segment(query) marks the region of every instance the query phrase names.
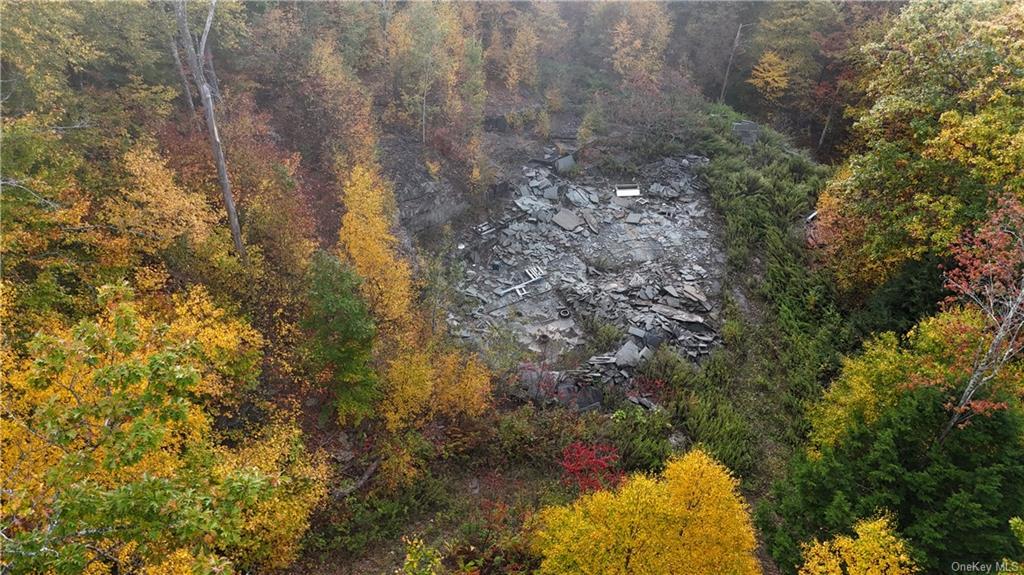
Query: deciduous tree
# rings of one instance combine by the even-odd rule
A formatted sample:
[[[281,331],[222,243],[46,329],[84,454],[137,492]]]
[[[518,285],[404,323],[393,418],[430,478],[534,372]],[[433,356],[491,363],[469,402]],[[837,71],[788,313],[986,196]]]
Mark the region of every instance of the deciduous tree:
[[[953,253],[957,266],[947,274],[947,287],[982,312],[988,340],[975,347],[970,375],[953,407],[953,412],[940,438],[941,442],[957,425],[963,425],[973,416],[991,409],[991,402],[983,398],[976,399],[979,393],[999,384],[1003,370],[1012,368],[1011,363],[1018,357],[1024,344],[1024,204],[1016,198],[1007,197],[980,230],[970,238],[954,246]]]
[[[917,387],[927,386],[936,388],[955,406],[975,371],[975,361],[979,349],[986,349],[994,342],[984,316],[978,310],[953,308],[937,316],[921,321],[901,342],[893,333],[882,334],[866,342],[864,353],[844,360],[842,372],[820,401],[809,410],[813,426],[810,436],[812,448],[836,447],[844,441],[844,434],[858,421],[868,426],[872,425],[905,394]],[[1024,366],[1008,365],[1005,372],[999,372],[990,380],[984,394],[977,398],[985,400],[986,412],[1003,405],[1023,390]]]
[[[420,125],[421,141],[426,142],[426,126],[428,115],[428,96],[444,76],[446,68],[452,64],[449,59],[444,40],[449,31],[446,27],[451,21],[444,12],[452,8],[430,3],[413,3],[397,14],[392,21],[389,34],[388,61],[392,68],[392,74],[406,104],[407,114],[411,117],[416,116]]]
[[[922,259],[930,253],[944,258],[963,231],[982,219],[1000,196],[1021,193],[1019,169],[1020,97],[1020,79],[1007,72],[1017,65],[1022,32],[1016,3],[975,3],[934,6],[916,2],[908,5],[893,22],[883,41],[865,46],[864,76],[870,79],[866,90],[871,106],[855,123],[859,147],[820,195],[818,229],[830,267],[835,271],[840,288],[859,296],[888,279],[907,262]]]
[[[5,401],[0,430],[3,439],[2,470],[4,482],[2,530],[5,566],[15,573],[78,573],[92,569],[125,572],[168,569],[171,565],[212,568],[223,563],[223,554],[234,555],[259,542],[271,548],[296,544],[311,508],[322,493],[322,465],[307,455],[293,427],[291,463],[277,456],[256,461],[248,457],[267,449],[278,454],[273,438],[250,454],[232,452],[214,442],[210,416],[194,401],[208,358],[195,353],[195,344],[168,341],[169,328],[139,313],[126,287],[100,288],[101,314],[70,329],[38,336],[32,344],[30,358],[6,377]],[[287,510],[291,528],[282,533],[283,517],[273,515]],[[244,560],[262,564],[269,556],[251,555]],[[208,351],[217,349],[201,342]]]
[[[910,556],[910,551],[906,543],[895,533],[890,518],[883,517],[875,520],[863,520],[854,525],[855,537],[841,535],[824,542],[816,541],[812,544],[805,544],[803,550],[803,562],[798,575],[913,575],[917,570]]]
[[[128,176],[126,184],[117,196],[108,201],[101,216],[117,229],[132,236],[139,252],[154,255],[180,239],[191,242],[201,242],[209,236],[216,223],[216,217],[201,195],[184,191],[174,180],[174,176],[157,153],[147,147],[141,147],[126,154],[124,158],[124,168]]]
[[[763,52],[752,72],[748,82],[757,88],[763,97],[772,104],[777,104],[790,87],[790,65],[776,52],[772,50]]]
[[[241,234],[241,230],[236,209],[223,147],[217,127],[212,88],[209,82],[206,68],[199,58],[206,53],[209,31],[215,12],[216,0],[212,0],[205,27],[197,48],[190,29],[186,7],[186,0],[177,0],[175,11],[180,40],[185,47],[185,51],[191,72],[202,101],[209,141],[216,166],[221,187],[222,196],[236,253],[244,263],[247,257]]]
[[[1007,522],[1024,503],[1024,418],[1019,407],[997,410],[950,435],[944,443],[936,445],[936,435],[948,418],[947,393],[937,387],[925,385],[907,390],[871,424],[857,416],[837,444],[814,453],[801,453],[795,458],[784,480],[777,482],[772,503],[764,505],[762,516],[768,547],[782,569],[792,574],[800,563],[800,545],[816,538],[828,538],[847,533],[857,521],[891,511],[895,527],[913,551],[912,558],[924,571],[939,570],[966,555],[981,561],[997,561],[1020,551]]]
[[[620,75],[623,90],[628,93],[634,92],[649,95],[657,93],[661,85],[661,74],[664,66],[666,50],[673,27],[671,15],[661,2],[637,2],[624,5],[622,14],[611,31],[612,50],[611,55],[611,64],[615,72]]]
[[[684,456],[669,462],[660,478],[640,474],[630,477],[615,491],[600,491],[587,495],[567,506],[546,508],[539,515],[535,535],[535,548],[542,556],[540,574],[581,574],[592,573],[615,574],[716,573],[754,574],[760,572],[754,555],[755,541],[746,505],[737,492],[737,483],[723,466],[700,450],[694,450]]]
[[[339,419],[343,422],[357,422],[362,418],[372,415],[374,403],[379,393],[370,361],[375,328],[366,306],[360,295],[358,277],[335,257],[321,252],[314,257],[309,272],[306,310],[302,326],[310,333],[306,351],[308,361],[316,379],[323,382],[332,389],[336,400]]]
[[[390,185],[374,166],[359,164],[352,169],[342,185],[342,201],[347,211],[342,218],[339,245],[343,258],[349,262],[362,280],[360,290],[370,307],[382,332],[390,336],[402,333],[412,315],[413,280],[410,265],[398,252],[398,241],[392,231],[395,213],[394,199]]]
[[[515,21],[520,24],[515,27],[510,45],[505,54],[505,83],[507,88],[514,93],[518,91],[521,84],[531,88],[536,87],[538,79],[538,55],[539,39],[535,31],[531,28],[529,19],[521,17]]]

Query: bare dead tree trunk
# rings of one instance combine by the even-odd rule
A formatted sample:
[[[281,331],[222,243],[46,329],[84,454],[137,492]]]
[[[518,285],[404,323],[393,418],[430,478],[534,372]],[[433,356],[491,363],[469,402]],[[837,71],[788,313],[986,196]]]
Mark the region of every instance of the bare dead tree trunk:
[[[727,66],[723,80],[722,87],[718,101],[723,103],[728,84],[728,80],[735,55],[740,45],[742,31],[745,26],[749,26],[751,24],[739,24],[730,54]]]
[[[210,84],[213,96],[219,104],[221,101],[221,93],[219,87],[219,82],[214,68],[213,59],[211,48],[208,45],[205,50],[204,59],[205,71]]]
[[[421,80],[423,83],[421,101],[421,141],[425,144],[426,140],[425,136],[426,108],[428,94],[434,82],[430,78],[430,73],[432,69],[433,61],[433,53],[431,52],[423,72],[425,77]]]
[[[388,0],[379,0],[380,6],[380,11],[384,50],[383,51],[384,67],[384,94],[390,94],[393,98],[395,95],[393,87],[395,83],[390,73],[389,34],[391,7]]]
[[[198,57],[195,44],[189,28],[186,10],[186,0],[178,0],[175,6],[176,17],[180,36],[184,46],[195,84],[198,87],[203,105],[209,139],[221,186],[223,199],[227,213],[234,246],[236,251],[243,263],[248,263],[247,256],[241,235],[239,222],[227,170],[226,161],[216,122],[212,92],[203,67]],[[208,34],[212,21],[216,0],[212,0],[199,50],[205,49]]]
[[[826,121],[821,132],[816,149],[820,150],[823,144],[831,122],[835,106],[838,99],[838,85],[837,85],[827,114]]]
[[[177,37],[173,34],[170,40],[170,47],[178,71],[189,112],[189,117],[190,123],[195,117],[195,109],[192,92],[189,83],[188,77],[181,59],[177,44]]]
[[[360,478],[353,485],[343,488],[334,490],[333,496],[337,501],[355,492],[367,483],[379,466],[380,460],[376,459],[369,465]]]

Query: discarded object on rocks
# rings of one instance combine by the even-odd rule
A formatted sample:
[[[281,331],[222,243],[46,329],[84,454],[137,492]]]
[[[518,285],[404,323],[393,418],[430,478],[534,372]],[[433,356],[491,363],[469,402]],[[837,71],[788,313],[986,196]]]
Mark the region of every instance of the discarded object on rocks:
[[[616,196],[619,197],[636,197],[641,195],[639,186],[636,184],[618,184],[615,186]]]

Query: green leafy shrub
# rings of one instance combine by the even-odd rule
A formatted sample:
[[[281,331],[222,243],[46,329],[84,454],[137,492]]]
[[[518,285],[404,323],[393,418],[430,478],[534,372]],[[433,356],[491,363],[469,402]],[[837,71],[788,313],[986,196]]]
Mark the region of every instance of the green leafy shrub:
[[[333,524],[328,528],[322,530],[323,534],[316,543],[323,549],[340,550],[353,555],[361,554],[372,544],[390,539],[400,534],[411,518],[434,508],[443,507],[449,499],[448,487],[434,477],[424,475],[407,488],[387,495],[373,494],[366,497],[351,496],[346,499],[342,508],[338,510]]]
[[[457,573],[499,573],[513,575],[533,573],[539,562],[530,545],[531,532],[524,528],[524,522],[534,511],[534,503],[525,505],[521,502],[508,502],[500,499],[485,499],[470,509],[461,518],[459,538],[450,544],[449,558],[458,566]]]
[[[621,328],[612,323],[592,318],[586,318],[582,321],[585,331],[589,334],[590,347],[598,352],[607,351],[615,348],[625,335]]]
[[[754,458],[752,450],[751,432],[747,421],[728,399],[718,394],[703,394],[693,393],[687,401],[681,402],[684,406],[682,420],[687,434],[697,443],[701,444],[714,456],[739,476],[744,476],[752,470]]]
[[[628,470],[660,471],[671,452],[671,447],[667,438],[671,428],[670,417],[667,411],[659,409],[649,411],[639,407],[628,407],[612,413],[611,420],[610,438],[619,451],[621,469]]]
[[[575,441],[592,439],[598,433],[598,424],[593,414],[577,414],[564,409],[538,410],[530,403],[511,411],[499,414],[495,423],[494,459],[504,463],[518,463],[541,466],[554,466],[566,446]]]
[[[419,538],[402,538],[405,544],[406,552],[402,567],[398,573],[402,575],[440,575],[443,571],[441,552],[434,547],[426,544]]]
[[[745,476],[753,470],[753,455],[751,430],[744,415],[716,383],[736,376],[731,370],[725,354],[719,352],[714,355],[699,369],[665,345],[648,360],[641,365],[637,372],[640,377],[667,381],[672,392],[669,400],[676,424],[695,442],[703,444],[707,450],[739,476]]]
[[[672,390],[678,392],[692,385],[698,374],[698,370],[694,364],[681,356],[669,346],[660,346],[653,355],[641,363],[637,370],[637,376],[652,380],[660,380],[666,382]]]
[[[334,392],[339,420],[343,422],[356,422],[372,413],[373,402],[377,396],[376,380],[370,364],[375,328],[365,303],[358,293],[359,277],[334,256],[319,251],[314,257],[310,267],[307,294],[307,307],[302,326],[311,334],[305,349],[305,358],[314,378],[327,384]]]

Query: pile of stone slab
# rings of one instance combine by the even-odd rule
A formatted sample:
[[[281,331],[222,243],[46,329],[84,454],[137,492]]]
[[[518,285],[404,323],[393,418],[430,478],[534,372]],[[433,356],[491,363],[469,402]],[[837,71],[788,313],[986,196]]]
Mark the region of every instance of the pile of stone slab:
[[[465,304],[449,311],[448,320],[455,332],[484,346],[496,331],[511,332],[519,343],[547,362],[586,342],[589,332],[605,323],[615,326],[623,336],[618,345],[587,361],[582,371],[605,380],[628,380],[632,369],[662,345],[670,345],[695,360],[711,351],[720,340],[715,329],[719,320],[721,283],[725,260],[707,190],[696,170],[708,161],[701,156],[667,158],[640,168],[636,185],[641,189],[638,197],[617,197],[616,183],[595,175],[569,180],[543,167],[524,166],[521,176],[509,182],[513,195],[500,216],[471,228],[458,238],[457,257],[463,260],[465,273],[457,287]]]

